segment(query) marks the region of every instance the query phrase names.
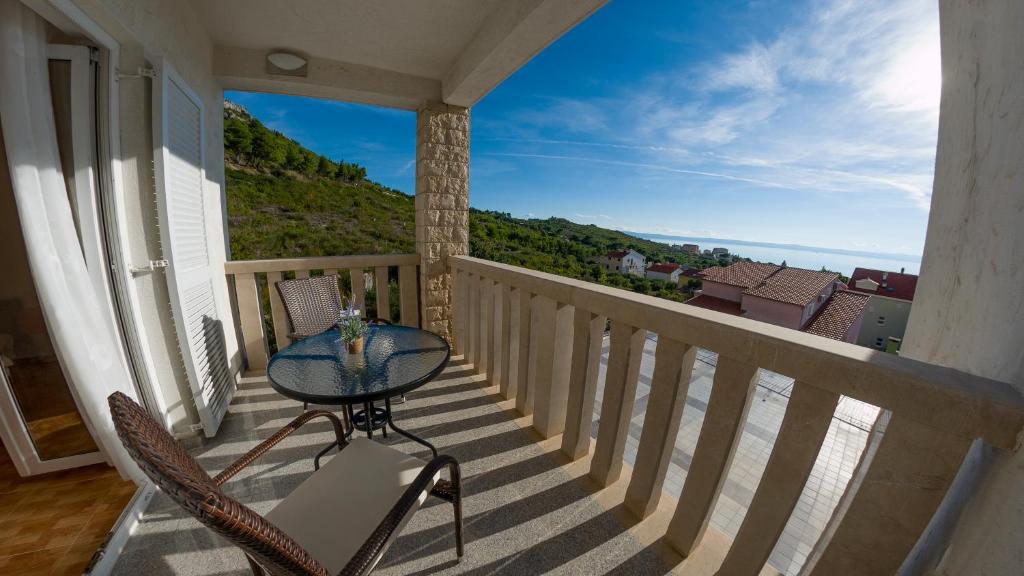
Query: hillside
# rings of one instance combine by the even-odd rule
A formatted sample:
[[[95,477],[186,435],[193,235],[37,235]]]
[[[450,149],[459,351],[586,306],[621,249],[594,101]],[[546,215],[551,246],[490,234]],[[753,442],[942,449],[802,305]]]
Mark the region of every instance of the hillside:
[[[413,196],[368,180],[363,166],[322,157],[265,126],[238,106],[225,104],[225,150],[229,235],[233,259],[253,259],[350,254],[405,253],[415,251]],[[716,264],[711,260],[686,254],[674,247],[591,225],[577,224],[564,219],[518,219],[504,213],[470,209],[470,252],[473,256],[618,287],[682,301],[687,295],[668,283],[604,272],[592,260],[608,250],[632,248],[644,254],[649,261],[674,262],[702,267]]]

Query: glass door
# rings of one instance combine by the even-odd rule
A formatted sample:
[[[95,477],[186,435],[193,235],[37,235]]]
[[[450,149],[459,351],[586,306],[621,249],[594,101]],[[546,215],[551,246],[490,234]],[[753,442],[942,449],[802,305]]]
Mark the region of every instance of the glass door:
[[[59,356],[54,349],[34,285],[10,181],[6,152],[0,140],[0,246],[0,270],[5,271],[0,287],[0,413],[4,443],[21,475],[37,474],[104,461],[62,368]],[[82,46],[51,46],[49,67],[52,101],[61,164],[70,204],[86,261],[97,282],[102,282],[103,255],[98,225],[94,104],[95,92],[89,48]]]

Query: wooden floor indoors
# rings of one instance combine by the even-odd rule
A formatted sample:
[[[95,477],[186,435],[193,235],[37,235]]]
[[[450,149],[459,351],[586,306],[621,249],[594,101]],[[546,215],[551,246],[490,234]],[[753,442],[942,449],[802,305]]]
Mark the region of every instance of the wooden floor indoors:
[[[114,469],[102,464],[25,478],[19,476],[6,450],[0,445],[0,574],[37,575],[76,575],[81,574],[135,492],[135,484],[122,480]]]

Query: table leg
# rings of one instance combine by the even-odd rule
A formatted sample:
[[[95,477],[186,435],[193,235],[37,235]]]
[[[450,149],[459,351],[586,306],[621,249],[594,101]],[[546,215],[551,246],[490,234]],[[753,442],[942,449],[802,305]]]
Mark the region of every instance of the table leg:
[[[366,431],[368,440],[373,438],[373,413],[372,404],[367,401],[364,405],[364,410],[366,425]]]
[[[382,427],[382,434],[383,438],[387,439],[387,427],[386,422]],[[388,414],[391,411],[386,400],[385,405],[386,406],[385,410]],[[374,406],[372,401],[370,404],[372,410]],[[376,414],[372,412],[374,422]]]
[[[390,425],[393,431],[401,435],[430,449],[434,457],[438,456],[437,450],[431,443],[397,427],[394,423],[392,417],[392,413],[389,399],[385,397],[385,402],[387,422],[386,425]]]

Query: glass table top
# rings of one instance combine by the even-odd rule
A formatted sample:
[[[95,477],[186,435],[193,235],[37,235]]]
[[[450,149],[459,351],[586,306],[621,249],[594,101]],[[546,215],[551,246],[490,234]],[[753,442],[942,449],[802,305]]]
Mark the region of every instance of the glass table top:
[[[450,348],[446,341],[436,334],[415,328],[391,325],[370,325],[365,338],[363,353],[349,354],[336,328],[293,343],[273,356],[267,370],[268,379],[277,391],[294,399],[322,404],[346,404],[370,401],[405,393],[430,381],[444,369],[450,357]]]

